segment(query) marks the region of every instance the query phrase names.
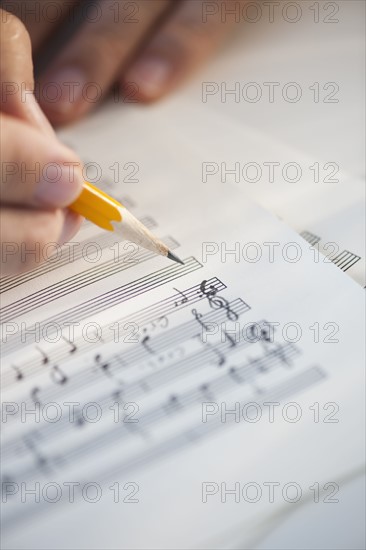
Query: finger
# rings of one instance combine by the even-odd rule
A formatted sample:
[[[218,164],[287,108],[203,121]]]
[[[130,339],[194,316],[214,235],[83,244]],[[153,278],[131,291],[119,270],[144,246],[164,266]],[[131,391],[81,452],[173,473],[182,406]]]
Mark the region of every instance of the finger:
[[[129,82],[134,82],[137,92],[136,99],[147,102],[155,100],[174,89],[215,51],[229,30],[231,21],[236,20],[229,17],[223,18],[221,8],[224,3],[225,13],[234,12],[239,5],[238,1],[227,0],[211,3],[211,11],[206,13],[208,3],[202,0],[185,0],[152,38],[135,62],[121,78],[122,88]]]
[[[2,162],[1,167],[0,198],[2,203],[27,205],[40,208],[49,207],[63,207],[71,203],[81,193],[83,182],[81,162],[73,152],[54,139],[50,139],[42,133],[21,121],[4,114],[0,114],[0,149]]]
[[[69,122],[81,116],[94,107],[96,103],[105,97],[120,71],[148,31],[170,5],[169,0],[141,0],[133,2],[126,0],[117,1],[105,0],[93,6],[100,8],[95,22],[86,22],[75,36],[68,43],[60,54],[54,61],[51,70],[40,78],[39,99],[40,103],[50,120],[56,124]]]
[[[70,24],[74,16],[73,8],[76,4],[78,0],[52,0],[52,2],[41,2],[38,0],[6,0],[3,5],[6,10],[20,19],[25,26],[30,36],[33,51],[35,54],[55,30],[62,24]]]
[[[41,211],[12,208],[2,208],[0,218],[1,252],[0,271],[2,276],[13,275],[27,271],[39,265],[49,256],[49,245],[55,243],[61,245],[73,236],[80,226],[81,218],[70,211],[66,213],[59,209],[52,211]]]
[[[2,87],[1,92],[1,110],[13,116],[23,119],[44,132],[49,135],[54,135],[52,128],[37,103],[33,93],[34,87],[32,58],[31,53],[31,45],[29,36],[24,26],[18,18],[0,9],[0,79]]]

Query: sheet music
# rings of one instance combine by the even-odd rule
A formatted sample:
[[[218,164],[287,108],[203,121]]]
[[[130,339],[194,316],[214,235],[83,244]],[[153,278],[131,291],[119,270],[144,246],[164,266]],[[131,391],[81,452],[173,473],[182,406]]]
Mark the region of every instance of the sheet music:
[[[172,133],[162,148],[156,134],[142,133],[138,115],[133,126],[128,124],[128,113],[110,108],[62,135],[86,159],[99,159],[106,189],[122,200],[184,259],[183,266],[155,256],[86,224],[73,244],[59,250],[36,272],[4,280],[2,290],[2,431],[3,544],[4,548],[48,548],[56,546],[64,548],[211,548],[240,528],[247,543],[254,539],[250,529],[275,514],[290,513],[292,504],[277,497],[272,503],[264,493],[270,482],[282,490],[287,483],[297,483],[307,501],[317,483],[323,500],[330,485],[341,494],[343,478],[357,474],[363,464],[363,369],[361,344],[364,331],[361,288],[282,221],[251,201],[241,188],[215,181],[203,185],[190,150]],[[139,170],[135,183],[113,183],[110,166],[135,162]],[[223,502],[222,483],[231,490],[251,482],[262,489],[262,497],[252,503],[229,492]],[[144,161],[132,154],[139,139]]]

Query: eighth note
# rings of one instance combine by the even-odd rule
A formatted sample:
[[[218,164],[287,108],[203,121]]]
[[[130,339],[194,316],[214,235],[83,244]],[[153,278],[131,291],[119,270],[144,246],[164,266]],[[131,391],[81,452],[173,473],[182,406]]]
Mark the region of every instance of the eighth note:
[[[188,298],[183,292],[178,289],[174,287],[172,288],[179,293],[182,297],[183,298],[178,301],[175,301],[175,307],[177,307],[184,304],[188,302]]]

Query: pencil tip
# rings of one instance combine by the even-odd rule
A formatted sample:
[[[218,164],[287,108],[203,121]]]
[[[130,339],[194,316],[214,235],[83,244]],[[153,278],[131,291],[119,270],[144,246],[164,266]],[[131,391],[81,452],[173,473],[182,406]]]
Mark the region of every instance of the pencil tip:
[[[170,260],[172,260],[183,265],[184,265],[184,262],[171,252],[169,250],[167,256]]]

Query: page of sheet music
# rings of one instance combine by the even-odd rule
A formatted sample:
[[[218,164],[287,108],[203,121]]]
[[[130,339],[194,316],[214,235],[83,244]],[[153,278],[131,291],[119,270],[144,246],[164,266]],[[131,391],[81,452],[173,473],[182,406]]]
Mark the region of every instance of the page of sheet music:
[[[2,414],[3,548],[18,548],[60,548],[189,548],[225,546],[231,535],[240,531],[249,548],[261,525],[318,495],[318,500],[341,498],[342,480],[357,475],[363,465],[364,417],[362,410],[364,378],[362,340],[364,333],[363,290],[328,259],[314,253],[314,248],[284,223],[249,200],[242,189],[215,181],[203,183],[190,154],[173,132],[162,148],[158,132],[142,134],[138,121],[125,132],[126,112],[110,110],[63,134],[63,139],[77,148],[85,162],[98,160],[105,188],[119,198],[184,260],[184,266],[172,263],[85,223],[78,236],[34,272],[2,281]],[[131,155],[139,140],[144,162]],[[117,162],[123,172],[119,183],[113,183]],[[279,494],[288,496],[271,498],[270,487]]]

